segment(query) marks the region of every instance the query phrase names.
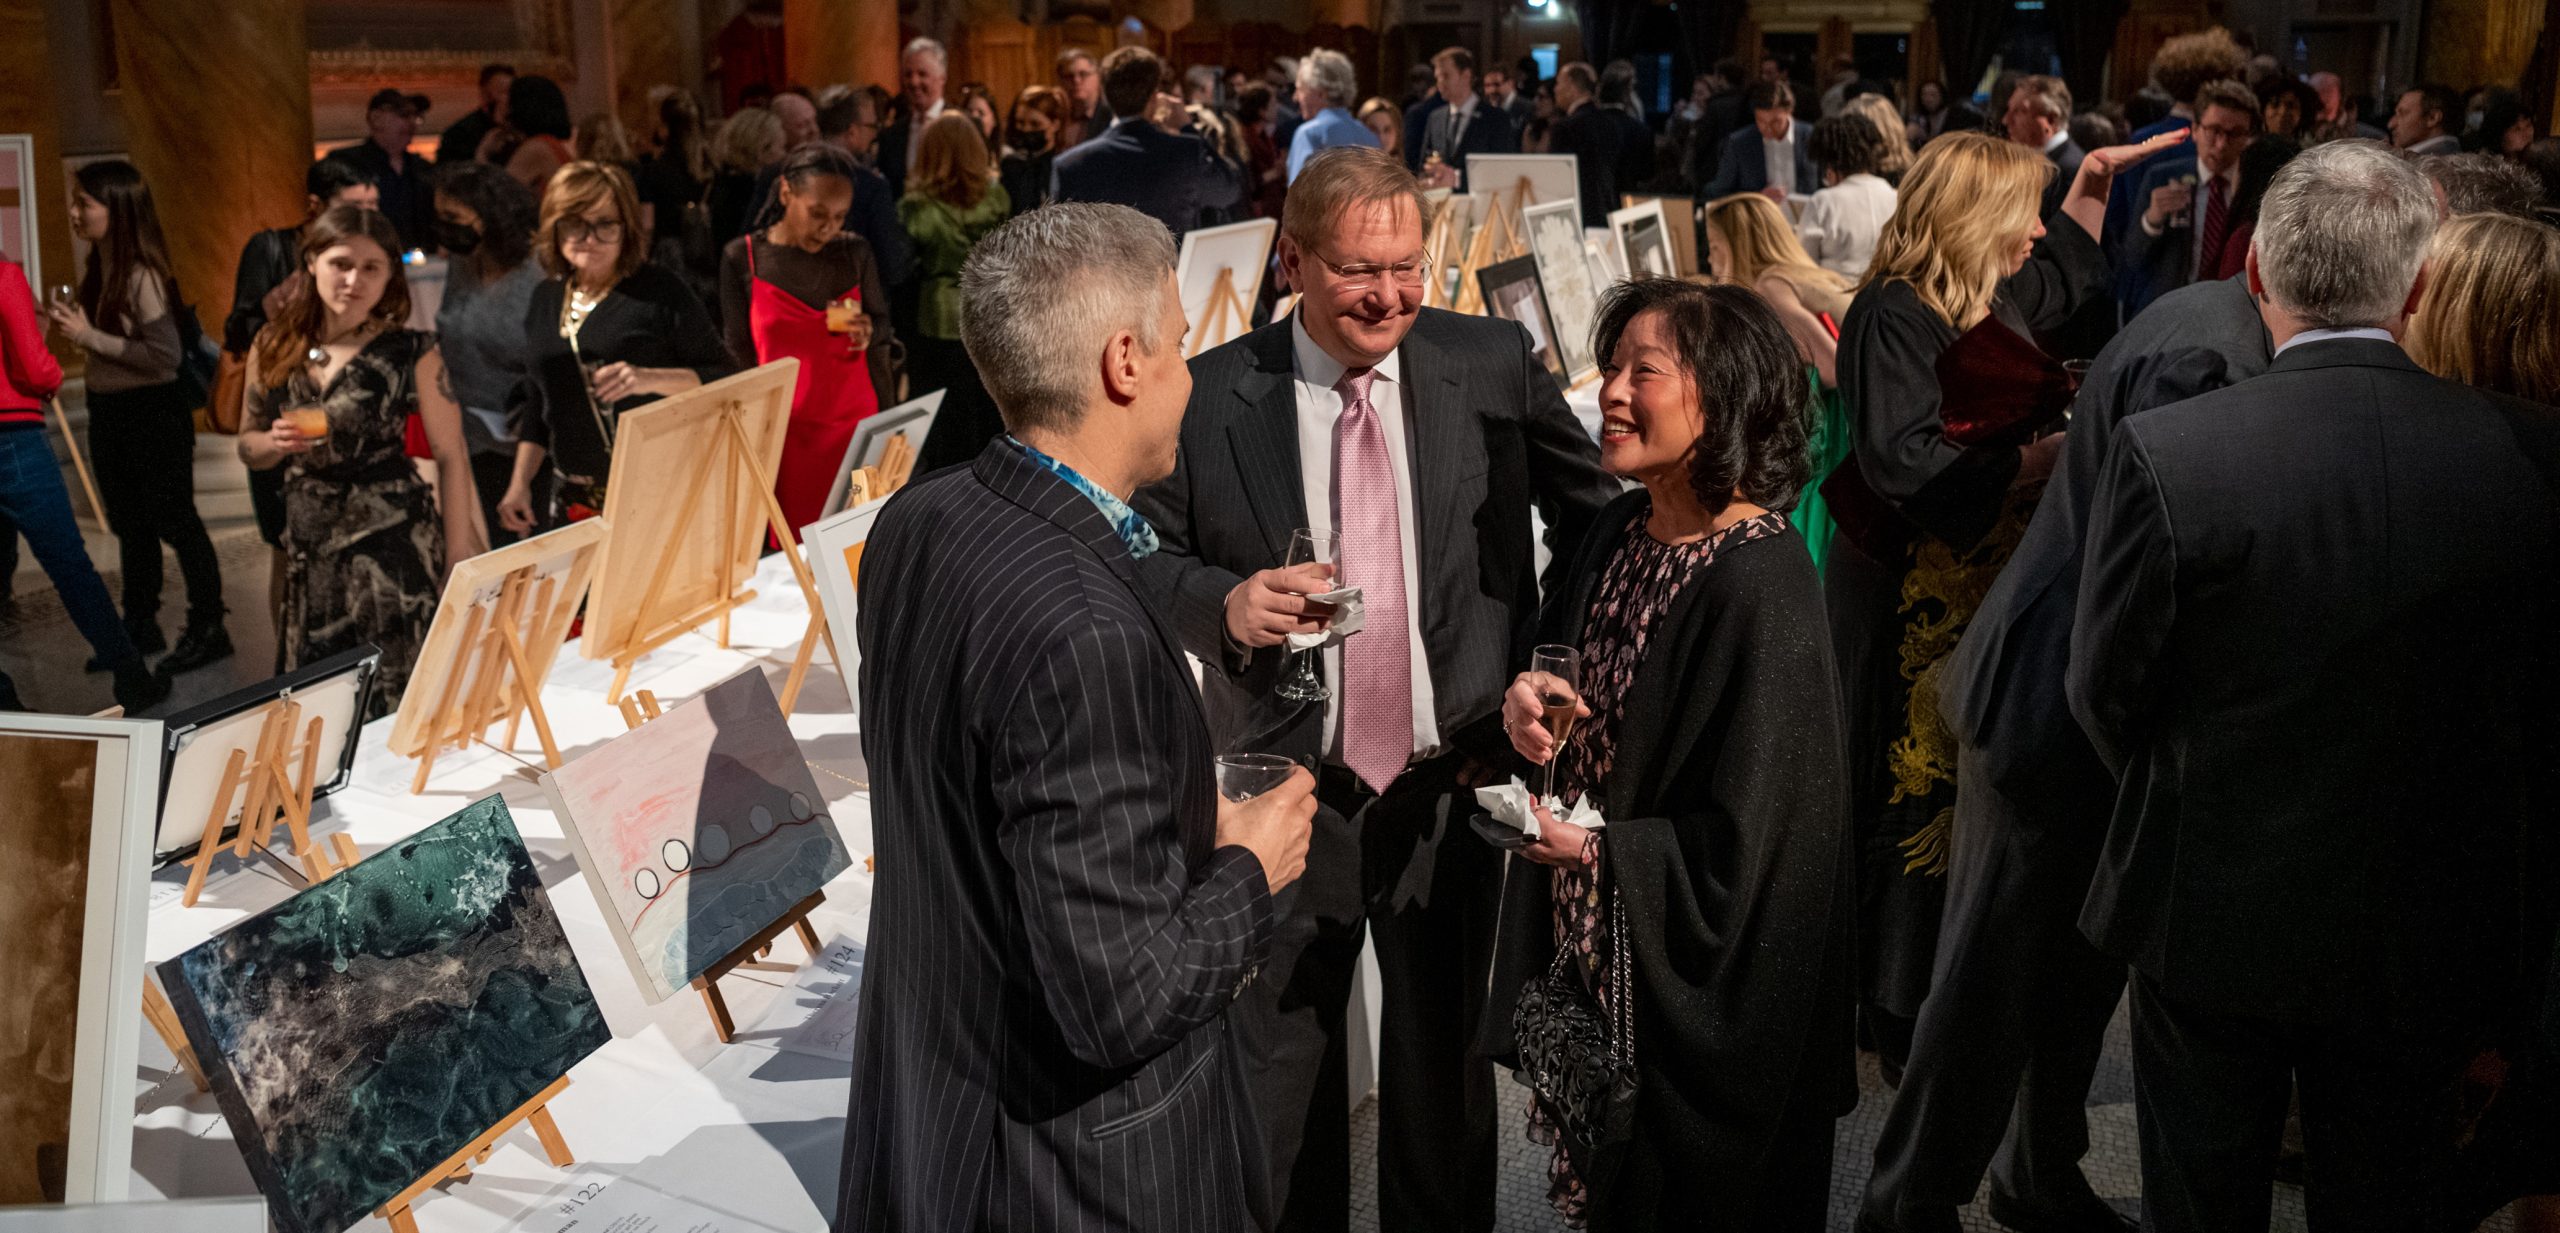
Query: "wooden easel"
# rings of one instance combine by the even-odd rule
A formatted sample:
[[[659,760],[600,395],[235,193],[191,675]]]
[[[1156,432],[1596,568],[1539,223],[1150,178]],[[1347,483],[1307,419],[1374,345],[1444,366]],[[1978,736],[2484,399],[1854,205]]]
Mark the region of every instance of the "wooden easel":
[[[478,647],[475,673],[451,672],[427,721],[426,736],[411,789],[413,795],[423,793],[440,750],[461,747],[484,738],[489,727],[501,719],[506,720],[505,746],[513,748],[522,718],[530,715],[548,767],[556,769],[563,763],[540,696],[540,685],[522,636],[528,610],[538,617],[533,628],[551,628],[555,605],[575,602],[556,577],[535,578],[539,565],[528,565],[508,574],[502,581],[499,599],[492,609],[472,608],[461,639],[464,648]]]
[[[717,414],[721,426],[716,445],[701,456],[686,485],[676,518],[680,524],[698,516],[715,468],[721,471],[725,490],[720,512],[724,524],[734,519],[737,502],[731,499],[742,479],[761,500],[771,534],[792,569],[806,599],[816,631],[826,641],[831,659],[842,662],[822,619],[823,604],[813,576],[774,493],[773,482],[740,421],[736,401],[723,404]],[[619,706],[634,668],[641,658],[715,617],[719,622],[719,643],[727,646],[729,614],[756,596],[752,588],[743,587],[637,635],[611,658],[616,670],[605,699]],[[652,611],[663,594],[677,559],[676,545],[662,547],[637,609],[641,614]],[[752,561],[731,561],[740,577]],[[780,702],[787,715],[795,698],[787,694]],[[736,536],[725,536],[723,543],[737,543]]]
[[[1209,346],[1225,342],[1251,330],[1251,313],[1235,284],[1233,267],[1221,267],[1214,278],[1202,319],[1189,336],[1190,342],[1185,358],[1194,357]],[[1223,331],[1231,324],[1233,333]]]
[[[881,463],[855,469],[850,479],[845,509],[888,497],[903,487],[910,477],[917,453],[903,432],[892,434],[883,446]],[[836,650],[823,608],[813,604],[808,623],[777,701],[784,714],[791,713],[814,661],[815,647],[824,639],[832,661],[843,671],[844,661],[835,657]]]
[[[716,981],[744,963],[766,958],[775,940],[786,930],[795,930],[811,959],[819,955],[820,943],[807,915],[824,902],[823,892],[814,892],[777,919],[718,960],[690,983],[703,998],[718,1041],[724,1044],[733,1042],[736,1027]],[[652,691],[642,690],[618,703],[629,730],[662,716],[662,708]]]
[[[564,1091],[571,1081],[563,1075],[473,1139],[470,1143],[377,1208],[377,1215],[386,1220],[395,1233],[418,1233],[411,1205],[425,1193],[449,1180],[468,1180],[473,1166],[487,1162],[499,1137],[521,1123],[530,1125],[553,1166],[567,1168],[576,1162],[548,1109],[548,1103]]]
[[[75,470],[99,527],[103,529],[107,526],[107,520],[95,481],[71,426],[58,398],[48,398],[47,402],[57,426],[62,434]]]
[[[142,1008],[146,1021],[169,1049],[198,1092],[209,1092],[209,1084],[172,1005],[157,982],[146,976],[143,981]]]
[[[1453,193],[1440,203],[1434,212],[1425,236],[1424,261],[1429,277],[1424,289],[1423,306],[1448,309],[1455,303],[1446,276],[1449,266],[1463,254],[1451,254],[1449,242],[1457,212],[1469,208],[1467,200]]]
[[[1528,250],[1520,211],[1536,203],[1534,186],[1529,178],[1523,175],[1512,189],[1495,189],[1486,205],[1487,217],[1474,233],[1462,266],[1458,290],[1453,306],[1455,311],[1480,315],[1486,310],[1476,275],[1483,268],[1527,254]]]
[[[213,798],[182,896],[182,906],[195,906],[212,864],[222,847],[221,836],[235,793],[243,792],[240,827],[230,849],[243,859],[271,844],[279,814],[288,826],[294,852],[308,881],[317,883],[357,861],[358,853],[345,833],[331,834],[327,850],[313,842],[309,829],[311,803],[316,785],[323,719],[316,716],[304,725],[300,703],[285,697],[269,707],[254,751],[234,749]]]

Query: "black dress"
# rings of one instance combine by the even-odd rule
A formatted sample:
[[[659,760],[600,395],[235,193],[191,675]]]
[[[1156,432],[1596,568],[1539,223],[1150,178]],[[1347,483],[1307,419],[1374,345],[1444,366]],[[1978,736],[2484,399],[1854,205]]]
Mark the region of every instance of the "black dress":
[[[1962,333],[1920,302],[1910,283],[1894,280],[1872,283],[1858,294],[1843,325],[1838,369],[1852,424],[1852,450],[1841,468],[1875,495],[1903,533],[1900,541],[1884,546],[1850,533],[1851,511],[1833,502],[1843,525],[1826,560],[1825,587],[1847,723],[1850,785],[1860,859],[1861,965],[1870,1039],[1895,1073],[1907,1057],[1910,1025],[1928,991],[1943,903],[1955,788],[1955,742],[1938,715],[1935,674],[2022,535],[2042,485],[2012,488],[2020,462],[2016,443],[1961,446],[1944,425],[2008,396],[2007,390],[1941,390],[1937,365]],[[2052,329],[2104,292],[2107,269],[2094,239],[2067,221],[2047,234],[2020,272],[2001,282],[1992,314],[2023,338]]]
[[[611,461],[608,437],[618,414],[657,400],[658,395],[636,395],[607,406],[590,399],[585,368],[620,362],[643,368],[687,368],[707,383],[737,371],[701,301],[673,272],[648,262],[613,287],[579,327],[575,353],[561,331],[566,281],[548,278],[534,291],[527,314],[529,377],[518,386],[509,417],[517,440],[544,447],[558,475],[551,526],[566,519],[573,505],[600,513]]]
[[[283,673],[370,642],[383,650],[381,669],[368,720],[396,710],[432,620],[446,563],[443,527],[434,495],[404,451],[406,423],[419,408],[415,374],[418,359],[435,346],[434,334],[394,328],[369,341],[322,387],[315,385],[308,366],[298,365],[283,384],[255,392],[242,432],[264,433],[287,408],[325,407],[330,425],[327,440],[284,464],[286,578],[276,668]]]
[[[1602,882],[1623,901],[1636,1004],[1634,1051],[1640,1074],[1635,1133],[1611,1173],[1590,1186],[1579,1213],[1593,1229],[1820,1230],[1826,1215],[1833,1121],[1856,1103],[1852,1030],[1852,875],[1840,735],[1818,575],[1801,539],[1778,514],[1744,521],[1698,545],[1660,545],[1644,529],[1651,498],[1640,492],[1621,497],[1601,513],[1542,623],[1542,640],[1585,647],[1585,695],[1595,713],[1588,738],[1569,743],[1561,771],[1571,792],[1590,790],[1608,823],[1598,834]],[[1482,1048],[1500,1063],[1517,1066],[1510,1012],[1527,982],[1545,978],[1561,938],[1581,955],[1586,978],[1606,987],[1599,905],[1586,875],[1514,859],[1506,885]],[[1558,1175],[1558,1198],[1581,1188],[1578,1180]]]

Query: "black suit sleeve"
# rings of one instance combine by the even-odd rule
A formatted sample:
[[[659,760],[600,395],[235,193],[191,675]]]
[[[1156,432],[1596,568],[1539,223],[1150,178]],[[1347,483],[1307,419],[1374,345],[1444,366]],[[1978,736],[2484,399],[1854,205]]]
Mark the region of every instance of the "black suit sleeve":
[[[990,786],[1000,811],[997,840],[1010,868],[1036,982],[1069,1048],[1081,1062],[1098,1067],[1130,1067],[1156,1056],[1225,1011],[1240,985],[1265,957],[1271,929],[1270,894],[1257,858],[1241,847],[1219,847],[1188,869],[1179,832],[1183,802],[1162,734],[1187,721],[1188,697],[1148,686],[1162,673],[1149,662],[1165,653],[1150,631],[1123,623],[1098,623],[1075,630],[1049,651],[999,723]]]
[[[1714,161],[1716,170],[1705,189],[1698,197],[1702,205],[1742,190],[1740,184],[1740,169],[1745,160],[1742,156],[1742,147],[1749,129],[1736,131],[1726,136]]]
[[[1242,576],[1203,560],[1197,536],[1189,465],[1195,453],[1186,447],[1169,478],[1138,491],[1131,504],[1158,532],[1159,550],[1137,564],[1140,580],[1157,595],[1185,649],[1214,670],[1240,677],[1250,664],[1250,652],[1236,646],[1228,637],[1224,609],[1226,596],[1243,581]],[[1202,381],[1199,388],[1210,388],[1210,382]]]
[[[1912,524],[1949,544],[1970,547],[1996,522],[2005,492],[2019,468],[2019,451],[2013,446],[1963,446],[1946,436],[1941,412],[1944,397],[1934,365],[1949,343],[1945,326],[1900,283],[1870,288],[1851,312],[1838,357],[1841,384],[1853,410],[1853,453],[1866,482]]]
[[[258,232],[245,245],[236,268],[234,298],[225,321],[224,349],[236,354],[248,352],[266,321],[263,297],[290,274],[279,275],[272,257],[267,232]]]
[[[2152,674],[2176,617],[2174,532],[2151,462],[2138,435],[2120,429],[2097,491],[2093,495],[2066,682],[2070,707],[2109,768],[2121,775],[2157,687]]]
[[[2002,283],[1999,294],[2024,315],[2033,331],[2044,332],[2059,328],[2084,306],[2107,292],[2108,263],[2097,241],[2078,225],[2066,220],[2037,241],[2032,255],[2021,269]]]

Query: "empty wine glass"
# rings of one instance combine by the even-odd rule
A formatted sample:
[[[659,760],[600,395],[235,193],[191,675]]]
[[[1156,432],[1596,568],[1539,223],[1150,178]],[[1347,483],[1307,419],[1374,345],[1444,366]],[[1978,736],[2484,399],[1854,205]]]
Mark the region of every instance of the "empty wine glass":
[[[1283,699],[1300,703],[1322,701],[1333,696],[1319,673],[1317,650],[1293,650],[1289,654],[1280,682],[1275,691]],[[1320,532],[1302,528],[1294,532],[1284,566],[1291,567],[1308,564],[1335,565],[1338,559],[1339,533],[1331,530]],[[1311,605],[1309,613],[1331,621],[1333,605]]]
[[[1556,771],[1566,740],[1578,719],[1580,655],[1575,647],[1543,643],[1532,650],[1531,671],[1552,678],[1541,684],[1542,724],[1554,739],[1555,747],[1546,765],[1546,784],[1541,799],[1553,799]]]
[[[1216,756],[1215,763],[1218,791],[1223,798],[1232,802],[1248,801],[1279,786],[1288,779],[1297,764],[1286,756],[1264,753],[1229,753]]]

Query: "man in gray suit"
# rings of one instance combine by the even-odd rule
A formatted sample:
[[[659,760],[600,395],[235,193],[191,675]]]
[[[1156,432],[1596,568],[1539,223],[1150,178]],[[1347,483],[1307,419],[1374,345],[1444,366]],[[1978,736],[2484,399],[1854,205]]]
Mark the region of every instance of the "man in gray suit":
[[[1178,643],[1136,580],[1158,537],[1125,498],[1170,471],[1189,392],[1173,241],[1162,225],[1120,205],[1059,204],[1021,216],[980,241],[961,273],[964,340],[1009,428],[974,460],[905,489],[883,513],[865,551],[858,635],[880,880],[871,908],[837,1229],[913,1233],[1264,1229],[1271,1205],[1228,1006],[1254,984],[1274,934],[1274,897],[1303,871],[1314,804],[1306,771],[1243,803],[1223,802],[1213,784],[1213,750]]]
[[[1559,561],[1617,489],[1517,324],[1420,308],[1424,271],[1421,187],[1396,157],[1360,146],[1319,151],[1290,190],[1280,241],[1281,266],[1303,297],[1294,315],[1199,356],[1177,469],[1137,501],[1164,544],[1143,569],[1168,597],[1184,644],[1207,668],[1201,688],[1220,747],[1277,751],[1319,766],[1319,815],[1306,879],[1278,902],[1279,927],[1262,980],[1237,1007],[1286,1228],[1342,1229],[1350,1192],[1345,1015],[1365,932],[1374,937],[1381,976],[1379,1227],[1397,1230],[1485,1230],[1492,1224],[1496,1141],[1491,1066],[1468,1051],[1486,994],[1500,855],[1470,832],[1467,785],[1512,762],[1499,721],[1500,695],[1527,659],[1538,595],[1530,510],[1542,511]],[[1340,584],[1362,588],[1362,630],[1314,653],[1331,697],[1301,704],[1281,697],[1286,636],[1324,629],[1307,596]],[[1283,563],[1297,529],[1340,533],[1339,573]]]

